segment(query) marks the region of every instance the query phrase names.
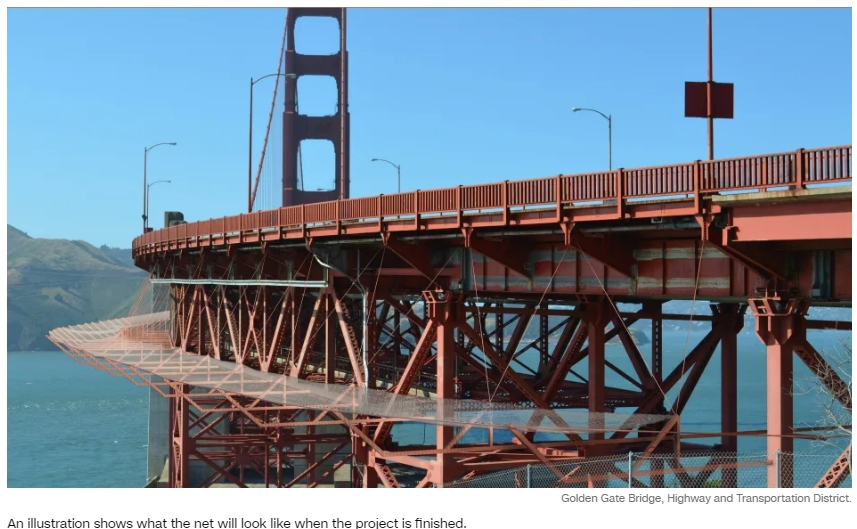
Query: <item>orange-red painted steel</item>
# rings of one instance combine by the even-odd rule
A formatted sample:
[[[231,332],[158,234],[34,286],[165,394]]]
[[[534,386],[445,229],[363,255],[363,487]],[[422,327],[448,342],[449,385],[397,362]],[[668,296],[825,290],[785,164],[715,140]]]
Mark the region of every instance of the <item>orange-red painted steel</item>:
[[[818,149],[655,167],[576,175],[561,175],[554,177],[402,193],[307,204],[189,223],[151,232],[138,237],[133,242],[134,256],[166,250],[219,244],[375,233],[454,229],[466,224],[473,227],[555,225],[564,220],[589,222],[691,215],[702,211],[704,199],[719,192],[764,191],[773,188],[804,189],[809,185],[851,182],[851,145]],[[615,205],[580,207],[585,201],[618,201]],[[686,201],[676,200],[683,195]]]
[[[351,454],[341,453],[344,440],[323,449],[308,430],[301,439],[306,469],[288,480],[268,469],[272,462],[252,452],[254,443],[273,443],[289,426],[274,426],[255,441],[243,429],[230,437],[210,436],[220,463],[195,448],[199,436],[189,427],[185,404],[175,403],[172,422],[171,484],[186,487],[189,461],[201,461],[214,470],[213,478],[245,486],[244,468],[255,467],[270,485],[319,484],[318,465],[332,457],[325,480],[342,465],[351,464],[353,486],[431,486],[527,464],[544,464],[556,472],[555,462],[626,452],[717,450],[682,440],[678,419],[720,344],[723,459],[691,479],[684,468],[675,475],[685,487],[704,482],[715,468],[722,468],[722,486],[738,484],[737,443],[737,339],[748,304],[755,316],[757,336],[767,345],[769,462],[792,447],[793,361],[796,355],[833,395],[844,385],[806,339],[806,328],[839,327],[837,322],[810,323],[805,317],[809,302],[851,305],[850,189],[807,189],[806,184],[850,182],[850,146],[726,161],[417,192],[306,205],[206,221],[149,233],[135,241],[136,262],[159,278],[180,281],[226,278],[247,282],[296,278],[328,282],[322,291],[296,286],[172,285],[173,344],[192,354],[209,355],[253,368],[319,382],[385,387],[392,393],[431,392],[455,398],[521,403],[536,408],[581,408],[595,414],[620,409],[673,416],[652,432],[626,425],[611,431],[599,427],[599,415],[593,415],[585,437],[570,433],[560,440],[535,440],[535,425],[512,429],[509,443],[498,442],[493,427],[482,441],[439,425],[434,445],[400,447],[388,419],[348,418],[329,412],[351,438]],[[665,374],[661,322],[683,316],[663,314],[662,301],[679,298],[718,301],[696,321],[711,321],[711,331]],[[646,358],[628,328],[641,319],[651,319],[651,358]],[[625,351],[630,369],[623,369],[605,355],[605,344],[616,337]],[[768,486],[789,486],[794,476],[769,465]],[[811,238],[800,220],[819,224],[832,220],[825,235]],[[358,279],[369,298],[365,326],[354,286]],[[643,305],[639,313],[620,312],[612,298]],[[315,261],[335,259],[340,269],[323,276]],[[841,483],[838,466],[819,481],[824,487]],[[605,382],[608,369],[632,385],[630,389]],[[654,465],[649,486],[665,486],[661,466]],[[669,200],[663,196],[689,187],[692,195]],[[608,199],[607,204],[580,206],[582,198]],[[586,477],[591,486],[605,486],[606,476]],[[530,350],[537,366],[524,365],[521,355]],[[717,195],[711,189],[745,191],[735,196]],[[190,394],[176,385],[174,398],[188,400]],[[278,458],[294,456],[294,450],[277,448]],[[659,187],[657,175],[677,178]],[[336,252],[317,241],[335,240]],[[767,192],[782,183],[792,191]],[[229,466],[237,464],[242,474],[236,479]],[[638,186],[627,174],[651,183]],[[678,389],[674,401],[664,395]]]
[[[350,186],[349,167],[350,133],[350,116],[348,102],[348,53],[346,47],[346,8],[301,8],[288,8],[286,27],[287,39],[285,93],[285,109],[283,115],[283,153],[282,198],[284,205],[310,204],[324,200],[348,198]],[[299,162],[299,148],[301,140],[327,140],[333,144],[335,156],[335,180],[333,189],[314,191],[306,188]],[[337,53],[330,55],[312,55],[297,53],[295,43],[295,26],[300,17],[332,17],[339,23],[339,44]],[[298,107],[298,80],[302,75],[315,76],[330,76],[335,80],[337,87],[337,102],[335,114],[328,116],[309,116],[300,113]]]

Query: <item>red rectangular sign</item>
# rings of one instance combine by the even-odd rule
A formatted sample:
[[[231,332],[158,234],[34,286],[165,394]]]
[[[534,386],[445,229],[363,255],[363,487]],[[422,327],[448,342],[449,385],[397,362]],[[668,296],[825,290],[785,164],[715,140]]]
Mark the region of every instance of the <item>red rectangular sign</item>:
[[[708,117],[707,102],[707,82],[685,82],[685,117],[693,117],[704,118]],[[732,119],[734,114],[734,85],[731,83],[720,83],[712,82],[712,117],[720,119]]]

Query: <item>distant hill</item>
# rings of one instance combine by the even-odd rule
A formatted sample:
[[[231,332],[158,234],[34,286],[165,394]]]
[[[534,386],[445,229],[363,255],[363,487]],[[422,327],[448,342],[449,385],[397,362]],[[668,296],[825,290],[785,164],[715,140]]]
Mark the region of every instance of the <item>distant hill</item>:
[[[638,346],[643,345],[647,345],[651,342],[647,334],[643,330],[635,328],[630,328],[629,331],[633,340]],[[607,345],[622,345],[620,337],[615,337],[607,342]]]
[[[100,251],[109,256],[121,264],[134,268],[134,263],[130,249],[116,248],[112,248],[105,245],[99,247]]]
[[[146,276],[144,272],[134,267],[130,250],[105,247],[97,248],[83,241],[33,238],[11,225],[7,225],[7,350],[44,350],[55,348],[44,336],[55,327],[84,323],[127,315]]]

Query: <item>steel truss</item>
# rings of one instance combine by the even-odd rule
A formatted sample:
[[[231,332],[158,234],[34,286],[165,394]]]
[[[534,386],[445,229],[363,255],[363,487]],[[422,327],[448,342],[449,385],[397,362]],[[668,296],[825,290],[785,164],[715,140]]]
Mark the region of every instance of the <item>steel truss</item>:
[[[194,392],[190,386],[171,383],[169,487],[207,487],[219,482],[239,486],[289,487],[298,486],[312,488],[327,485],[342,486],[342,481],[336,482],[337,471],[349,463],[351,438],[347,431],[335,421],[325,421],[323,414],[281,406],[272,406],[216,391]],[[195,462],[200,462],[202,467],[193,472],[190,467]]]
[[[153,387],[170,400],[170,486],[195,486],[226,482],[239,486],[316,486],[330,483],[337,470],[350,464],[352,487],[400,486],[403,473],[413,486],[434,486],[528,464],[544,464],[557,473],[558,483],[602,485],[611,475],[561,475],[554,464],[631,451],[643,454],[698,451],[737,451],[737,340],[748,304],[710,304],[711,314],[697,317],[711,322],[711,330],[664,376],[662,324],[673,315],[663,314],[661,302],[646,301],[637,312],[620,313],[607,297],[589,296],[563,308],[538,302],[486,300],[446,290],[424,291],[420,299],[375,292],[369,305],[369,385],[393,393],[523,404],[537,408],[583,408],[595,413],[630,407],[638,414],[664,413],[673,418],[643,432],[628,426],[609,431],[593,417],[587,434],[566,433],[561,439],[538,439],[526,427],[508,428],[508,436],[489,428],[481,438],[467,438],[477,427],[436,426],[436,444],[407,447],[396,441],[392,417],[367,417],[294,409],[215,390],[196,391],[179,382],[155,382],[143,371],[64,346],[76,360]],[[340,285],[311,290],[267,285],[231,286],[203,282],[171,285],[169,299],[172,324],[162,329],[145,326],[127,328],[124,336],[173,347],[285,376],[329,383],[366,387],[360,353],[360,304]],[[792,350],[844,406],[851,407],[846,385],[806,339],[806,303],[768,298],[750,299],[758,336],[768,345],[769,408],[768,417],[769,486],[790,486],[794,477],[771,464],[775,453],[790,453],[797,433],[792,422]],[[718,448],[689,442],[695,435],[680,436],[678,419],[719,344],[721,349],[722,439]],[[721,469],[723,487],[737,486],[737,463],[722,455],[699,469],[665,468],[663,461],[651,460],[651,486],[662,486],[664,474],[675,474],[686,487]],[[851,470],[845,452],[817,486],[838,486]],[[631,324],[650,319],[651,344],[646,356],[629,331]],[[631,388],[609,387],[605,382],[606,369],[617,373]],[[207,476],[190,478],[191,460],[209,469]],[[672,402],[663,395],[678,390]],[[526,353],[537,361],[524,363]],[[411,472],[393,471],[411,466]]]
[[[377,290],[370,301],[368,368],[370,386],[398,394],[428,394],[443,398],[476,399],[524,404],[537,408],[584,408],[595,413],[630,407],[640,414],[661,413],[680,415],[719,344],[722,356],[722,439],[719,449],[728,453],[737,450],[737,335],[743,327],[747,306],[733,303],[712,304],[710,314],[698,318],[711,321],[711,329],[678,365],[664,367],[661,335],[663,321],[674,316],[662,314],[660,301],[646,301],[636,313],[620,313],[607,297],[587,296],[564,308],[542,302],[505,303],[442,290],[424,292],[421,300]],[[177,284],[171,290],[175,316],[173,343],[185,350],[243,364],[257,369],[320,382],[365,385],[361,353],[360,304],[340,285],[311,290],[292,287]],[[595,423],[586,437],[570,433],[564,441],[537,441],[531,432],[513,430],[509,442],[500,442],[490,430],[486,442],[464,442],[468,427],[456,432],[452,426],[436,426],[437,446],[399,448],[393,433],[393,421],[335,417],[349,432],[356,468],[354,485],[399,486],[390,464],[413,466],[425,473],[418,486],[429,486],[526,464],[557,462],[630,451],[713,450],[709,447],[687,442],[675,444],[674,435],[662,436],[657,447],[648,447],[655,432],[604,431]],[[822,358],[805,339],[805,333],[788,343],[815,373],[825,373],[825,384],[841,388],[842,381],[832,377]],[[646,318],[651,321],[652,349],[645,356],[629,331],[631,325]],[[766,300],[751,300],[761,338],[777,345],[777,336],[762,325],[773,316],[756,313]],[[770,453],[789,450],[793,425],[783,437],[773,437]],[[605,384],[605,370],[616,372],[630,387],[612,387]],[[737,472],[725,470],[723,486],[737,486]],[[616,339],[621,353],[605,355],[606,342]],[[537,367],[530,367],[521,360],[527,354],[538,358]],[[677,388],[675,402],[669,402],[663,395]],[[434,454],[435,462],[416,458]],[[780,476],[780,484],[788,483],[788,475]],[[719,458],[728,468],[729,458]],[[718,466],[704,470],[710,475]]]
[[[353,486],[400,486],[397,468],[412,467],[408,478],[419,486],[436,486],[502,469],[633,452],[737,451],[737,340],[748,306],[755,316],[757,333],[768,349],[768,456],[792,451],[795,433],[792,415],[792,350],[847,407],[851,405],[847,387],[806,339],[807,327],[840,327],[840,322],[807,322],[807,303],[770,294],[747,303],[710,303],[708,313],[689,316],[664,314],[662,300],[641,299],[638,311],[619,311],[609,295],[580,295],[537,299],[455,291],[441,285],[414,296],[412,282],[396,289],[396,279],[379,266],[374,273],[352,266],[355,280],[337,272],[324,276],[324,285],[315,283],[322,269],[312,270],[311,252],[282,253],[263,249],[261,260],[234,252],[182,254],[169,265],[155,265],[155,277],[169,281],[169,346],[271,373],[317,382],[383,389],[393,394],[510,403],[541,409],[577,408],[592,411],[588,434],[568,433],[557,439],[539,438],[525,427],[500,434],[492,428],[476,433],[477,427],[436,426],[434,446],[406,446],[393,427],[394,418],[350,417],[327,412],[325,419],[349,437]],[[680,439],[678,423],[671,425],[671,434],[660,436],[664,423],[640,433],[630,424],[609,432],[597,419],[597,412],[623,411],[680,416],[719,345],[721,353],[721,443],[713,447]],[[664,320],[711,321],[710,330],[675,366],[664,365],[662,334]],[[290,419],[269,417],[262,402],[240,404],[243,411],[268,440],[280,436],[265,429],[285,428]],[[247,450],[218,464],[269,468],[257,460],[269,452],[249,446],[268,442],[247,437]],[[176,486],[190,483],[181,476],[183,462],[197,457],[190,445],[182,445],[174,470]],[[728,457],[718,457],[724,487],[737,486],[737,473]],[[647,320],[652,344],[642,350],[630,331],[631,326]],[[769,485],[789,486],[794,477],[770,467]],[[363,311],[357,290],[367,292],[367,351],[363,352]],[[175,418],[187,413],[178,402],[188,392],[171,387]],[[335,459],[342,448],[309,443],[314,459],[327,456],[318,450],[333,450]],[[836,467],[822,483],[839,484],[842,471]],[[653,487],[662,483],[657,462],[653,461]],[[618,375],[622,385],[605,383],[608,370]],[[173,439],[188,439],[180,424],[175,423]],[[269,484],[282,485],[281,479],[268,471]],[[123,375],[128,370],[114,365],[105,367]],[[233,447],[243,444],[241,436],[227,442]],[[595,487],[608,478],[595,476]],[[274,278],[286,278],[288,283],[274,283]],[[684,484],[695,480],[682,473]],[[377,254],[364,262],[378,263]],[[408,253],[398,247],[397,257]]]

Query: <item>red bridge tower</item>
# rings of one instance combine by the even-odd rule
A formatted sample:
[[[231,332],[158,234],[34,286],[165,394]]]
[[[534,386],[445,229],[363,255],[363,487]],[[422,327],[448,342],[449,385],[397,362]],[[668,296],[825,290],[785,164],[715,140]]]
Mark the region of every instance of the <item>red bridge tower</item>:
[[[349,198],[350,179],[349,174],[350,117],[348,110],[348,57],[346,47],[346,17],[345,8],[289,8],[287,16],[287,38],[285,90],[285,106],[283,128],[283,207]],[[332,191],[309,191],[298,187],[299,168],[298,163],[298,151],[301,141],[309,139],[327,140],[333,143],[335,152],[335,185]],[[339,22],[340,40],[339,51],[332,55],[309,55],[297,53],[295,49],[295,27],[297,19],[303,16],[335,18]],[[303,75],[332,76],[338,85],[337,112],[329,116],[313,116],[303,115],[298,112],[297,81]]]

